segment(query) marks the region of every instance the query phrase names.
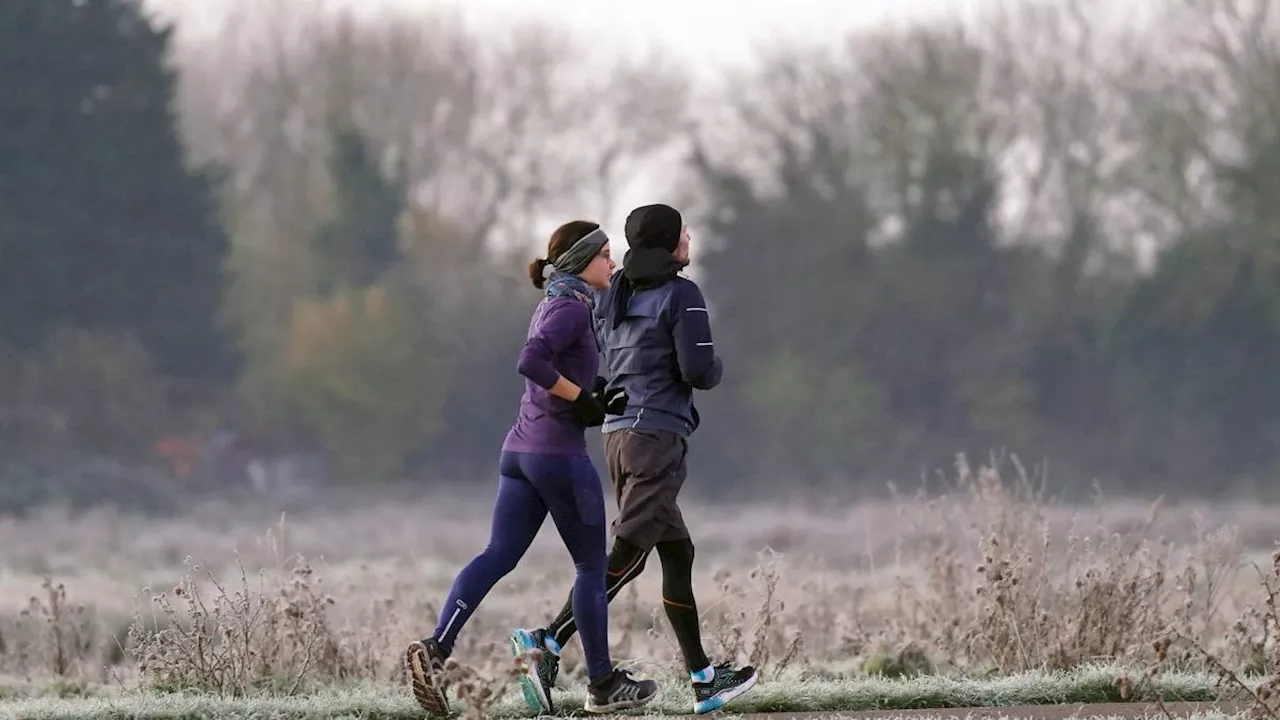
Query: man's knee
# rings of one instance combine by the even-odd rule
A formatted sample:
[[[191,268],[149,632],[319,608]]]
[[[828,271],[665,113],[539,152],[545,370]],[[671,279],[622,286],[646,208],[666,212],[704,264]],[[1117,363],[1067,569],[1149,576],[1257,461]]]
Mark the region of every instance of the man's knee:
[[[616,538],[608,559],[607,578],[607,584],[611,587],[619,586],[633,579],[643,571],[649,551],[622,538]]]
[[[640,568],[644,566],[648,554],[645,549],[621,537],[614,539],[614,544],[609,555],[609,562],[610,570],[623,570],[634,566]]]
[[[691,571],[695,556],[695,548],[691,540],[687,538],[659,543],[655,546],[664,568],[670,566],[674,569],[683,569]]]

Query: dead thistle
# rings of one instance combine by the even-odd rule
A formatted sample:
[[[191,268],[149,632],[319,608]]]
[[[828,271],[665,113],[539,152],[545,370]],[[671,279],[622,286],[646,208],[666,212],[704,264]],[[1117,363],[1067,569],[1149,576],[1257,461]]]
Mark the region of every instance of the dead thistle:
[[[325,611],[333,599],[318,593],[312,582],[313,571],[306,564],[294,569],[290,583],[280,583],[273,594],[267,590],[267,574],[260,571],[256,590],[250,587],[248,575],[238,558],[239,587],[230,592],[217,578],[187,558],[187,570],[172,591],[153,594],[153,602],[167,621],[167,626],[149,633],[136,612],[129,636],[140,672],[154,684],[172,689],[196,689],[237,697],[259,690],[276,690],[292,695],[302,690],[306,679],[320,664],[330,677],[341,667],[337,643],[330,633]]]
[[[66,678],[79,673],[84,662],[91,655],[93,628],[91,613],[83,604],[69,605],[65,585],[46,577],[41,584],[44,599],[32,595],[27,606],[19,615],[20,621],[28,627],[48,672],[55,678]]]

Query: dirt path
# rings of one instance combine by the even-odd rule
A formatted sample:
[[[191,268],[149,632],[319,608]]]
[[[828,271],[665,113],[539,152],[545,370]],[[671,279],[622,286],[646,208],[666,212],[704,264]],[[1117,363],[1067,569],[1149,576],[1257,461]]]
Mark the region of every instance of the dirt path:
[[[719,716],[736,720],[835,720],[878,720],[918,718],[967,718],[973,720],[995,720],[999,718],[1022,720],[1067,720],[1073,718],[1103,718],[1110,717],[1129,718],[1162,717],[1162,710],[1157,703],[1109,703],[1099,704],[1033,705],[979,708],[962,708],[907,710],[883,710],[833,713],[758,713],[735,715],[727,712]],[[1237,714],[1247,709],[1248,704],[1237,702],[1182,702],[1184,703],[1165,703],[1165,707],[1174,718],[1184,718],[1198,712],[1220,712],[1224,714]],[[676,716],[705,720],[707,716]]]

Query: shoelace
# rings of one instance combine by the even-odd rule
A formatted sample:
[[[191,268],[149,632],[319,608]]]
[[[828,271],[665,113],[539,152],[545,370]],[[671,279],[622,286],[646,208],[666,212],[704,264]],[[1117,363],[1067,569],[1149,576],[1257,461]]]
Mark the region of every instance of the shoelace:
[[[735,674],[730,661],[725,661],[713,666],[713,674],[711,678],[705,685],[716,686],[718,681],[725,675],[730,674]]]
[[[618,690],[619,694],[630,699],[637,699],[641,692],[641,687],[639,683],[635,681],[630,672],[621,670],[625,683],[621,684]]]
[[[725,661],[712,666],[713,674],[710,682],[716,680],[714,679],[723,672],[732,671],[731,661]]]

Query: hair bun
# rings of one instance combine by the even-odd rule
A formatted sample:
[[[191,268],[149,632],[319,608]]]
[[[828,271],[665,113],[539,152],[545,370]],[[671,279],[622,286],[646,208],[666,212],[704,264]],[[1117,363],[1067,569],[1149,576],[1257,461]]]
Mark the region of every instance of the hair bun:
[[[543,289],[545,284],[545,272],[550,263],[546,258],[537,258],[531,262],[528,269],[529,277],[535,288]]]

